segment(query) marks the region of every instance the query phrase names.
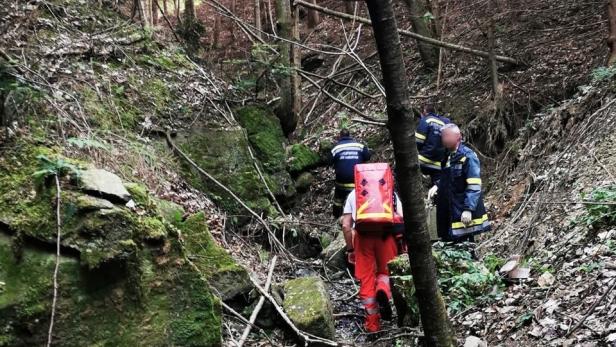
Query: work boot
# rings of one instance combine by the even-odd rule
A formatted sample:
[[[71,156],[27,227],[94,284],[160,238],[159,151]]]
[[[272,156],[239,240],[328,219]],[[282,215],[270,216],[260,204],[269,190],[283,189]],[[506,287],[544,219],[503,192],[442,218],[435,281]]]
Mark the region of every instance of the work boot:
[[[377,276],[376,295],[376,300],[379,306],[381,317],[385,320],[391,320],[392,315],[392,311],[390,303],[391,293],[389,281],[389,276],[381,274]]]
[[[367,333],[374,333],[379,331],[380,329],[380,316],[377,312],[376,314],[370,314],[366,315],[364,327]]]
[[[391,307],[389,298],[387,294],[384,290],[379,289],[376,293],[376,298],[377,302],[379,305],[379,310],[380,314],[383,319],[388,321],[391,320],[392,316],[392,309]]]

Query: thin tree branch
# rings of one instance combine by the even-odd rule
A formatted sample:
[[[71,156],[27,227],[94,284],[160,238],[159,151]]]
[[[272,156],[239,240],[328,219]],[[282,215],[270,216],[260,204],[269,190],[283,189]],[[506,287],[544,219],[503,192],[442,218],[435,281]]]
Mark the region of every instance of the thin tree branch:
[[[261,309],[263,305],[265,300],[264,296],[260,296],[259,300],[252,313],[251,314],[249,321],[237,345],[238,347],[242,347],[249,335],[252,328]],[[264,290],[269,291],[277,259],[277,256],[274,255],[271,262],[266,281]]]
[[[55,317],[59,286],[58,281],[58,276],[60,260],[61,227],[61,191],[59,179],[57,173],[54,176],[56,187],[56,225],[57,229],[56,248],[56,258],[54,271],[53,276],[53,295],[51,311],[49,328],[48,330],[47,347],[51,347]]]
[[[466,53],[485,58],[489,58],[491,53],[483,51],[455,44],[450,43],[420,35],[416,33],[407,30],[397,29],[400,35],[411,37],[432,45]],[[369,25],[373,25],[369,19],[348,14],[332,10],[318,5],[312,4],[302,0],[295,0],[294,4],[302,6],[311,9],[336,17],[349,20],[354,20]],[[495,60],[516,65],[520,65],[520,61],[514,58],[499,55],[495,55]]]

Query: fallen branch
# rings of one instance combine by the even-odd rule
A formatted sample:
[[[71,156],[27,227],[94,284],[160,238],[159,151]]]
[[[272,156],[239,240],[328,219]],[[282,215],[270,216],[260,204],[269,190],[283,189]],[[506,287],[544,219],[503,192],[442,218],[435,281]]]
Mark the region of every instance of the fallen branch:
[[[298,328],[297,327],[286,314],[284,310],[272,296],[253,279],[251,278],[253,284],[261,294],[264,297],[271,303],[279,314],[292,330],[307,344],[312,343],[329,346],[340,346],[342,345],[334,341],[323,338],[317,336],[303,331]]]
[[[372,125],[381,126],[385,126],[387,125],[386,122],[382,122],[376,121],[367,120],[359,118],[352,118],[351,121],[367,124]]]
[[[263,305],[265,300],[264,296],[260,296],[259,300],[252,313],[251,314],[249,321],[237,345],[238,347],[242,347],[248,337],[249,334]],[[277,259],[277,255],[272,258],[265,285],[265,290],[268,291],[271,285],[272,278]]]
[[[299,70],[298,71],[306,80],[317,88],[335,102],[358,114],[360,116],[368,121],[380,123],[380,120],[370,116],[366,114],[360,110],[344,101],[337,98],[324,88],[319,85],[314,81],[306,74]]]
[[[579,328],[595,309],[600,302],[604,300],[607,296],[616,286],[616,278],[614,278],[611,285],[602,296],[593,303],[589,308],[582,319],[564,336],[568,337]]]
[[[60,214],[61,206],[61,191],[59,179],[57,173],[54,176],[56,187],[56,225],[57,229],[56,246],[56,255],[55,266],[53,276],[53,295],[49,328],[48,330],[47,347],[51,347],[57,301],[59,284],[58,286],[58,276],[60,260],[61,227],[61,212]]]
[[[442,41],[417,34],[408,30],[398,29],[400,35],[411,37],[435,46],[462,52],[485,58],[490,58],[490,53],[483,51]],[[344,19],[350,20],[354,20],[363,24],[372,25],[371,20],[366,18],[356,16],[336,11],[314,4],[301,0],[295,0],[294,4],[318,11],[325,14]],[[519,65],[520,63],[517,59],[505,56],[497,55],[496,54],[495,59],[501,62]]]
[[[540,204],[544,204],[565,205],[573,205],[577,204],[588,205],[601,205],[612,206],[616,205],[616,201],[603,201],[605,202],[599,201],[538,201],[534,200],[536,201],[531,201]]]

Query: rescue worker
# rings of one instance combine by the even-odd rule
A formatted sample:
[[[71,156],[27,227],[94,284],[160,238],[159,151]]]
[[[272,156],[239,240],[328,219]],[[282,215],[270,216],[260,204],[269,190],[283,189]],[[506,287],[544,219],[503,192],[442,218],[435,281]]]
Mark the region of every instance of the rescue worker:
[[[355,277],[360,281],[359,297],[364,307],[366,313],[364,327],[367,332],[376,332],[380,330],[380,319],[390,320],[392,313],[390,303],[391,293],[387,263],[393,259],[403,250],[398,248],[407,246],[400,243],[402,234],[391,232],[381,234],[364,234],[356,232],[354,228],[357,214],[355,190],[351,190],[346,199],[342,221],[342,227],[346,245],[347,261],[355,266]],[[401,202],[397,194],[395,195],[394,211],[401,223],[403,215]]]
[[[356,164],[367,162],[371,158],[371,153],[368,148],[351,137],[348,129],[344,128],[340,132],[338,141],[331,151],[331,164],[334,168],[336,177],[335,184],[333,208],[332,214],[337,218],[341,216],[343,209],[343,205],[347,196],[354,188],[354,168]]]
[[[462,143],[462,138],[460,130],[457,125],[450,123],[442,127],[442,142],[447,151],[447,155],[443,162],[440,181],[429,192],[428,198],[432,199],[436,194],[437,206],[437,224],[438,234],[443,240],[456,242],[474,242],[474,235],[482,232],[489,231],[491,227],[482,198],[480,170],[480,162],[475,152]]]
[[[431,179],[432,185],[436,185],[441,173],[441,163],[445,156],[445,150],[442,144],[441,135],[441,128],[446,124],[450,123],[449,119],[436,113],[434,106],[431,104],[426,104],[423,109],[422,115],[415,133],[416,143],[418,151],[418,155],[421,171],[424,175],[429,175]]]

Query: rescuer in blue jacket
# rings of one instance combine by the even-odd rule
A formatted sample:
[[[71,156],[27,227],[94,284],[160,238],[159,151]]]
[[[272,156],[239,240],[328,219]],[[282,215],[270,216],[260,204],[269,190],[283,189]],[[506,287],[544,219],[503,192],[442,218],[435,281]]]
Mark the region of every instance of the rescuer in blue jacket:
[[[432,185],[436,184],[441,173],[441,163],[445,156],[445,150],[442,144],[441,133],[441,128],[445,125],[450,123],[449,119],[440,115],[435,112],[435,107],[431,104],[425,104],[422,115],[415,133],[416,142],[418,151],[418,157],[422,173],[431,177]]]
[[[354,188],[354,168],[356,164],[367,162],[371,158],[371,153],[367,146],[358,142],[351,137],[348,129],[342,129],[339,135],[339,139],[337,143],[331,151],[331,164],[334,168],[336,177],[335,185],[333,209],[333,215],[337,218],[342,215],[343,205],[347,196]]]
[[[442,129],[442,142],[448,153],[443,162],[441,176],[436,189],[437,195],[437,226],[439,235],[443,240],[458,242],[469,241],[473,242],[476,234],[490,230],[490,224],[482,198],[480,170],[480,162],[475,152],[462,143],[460,129],[454,124],[447,124]]]

